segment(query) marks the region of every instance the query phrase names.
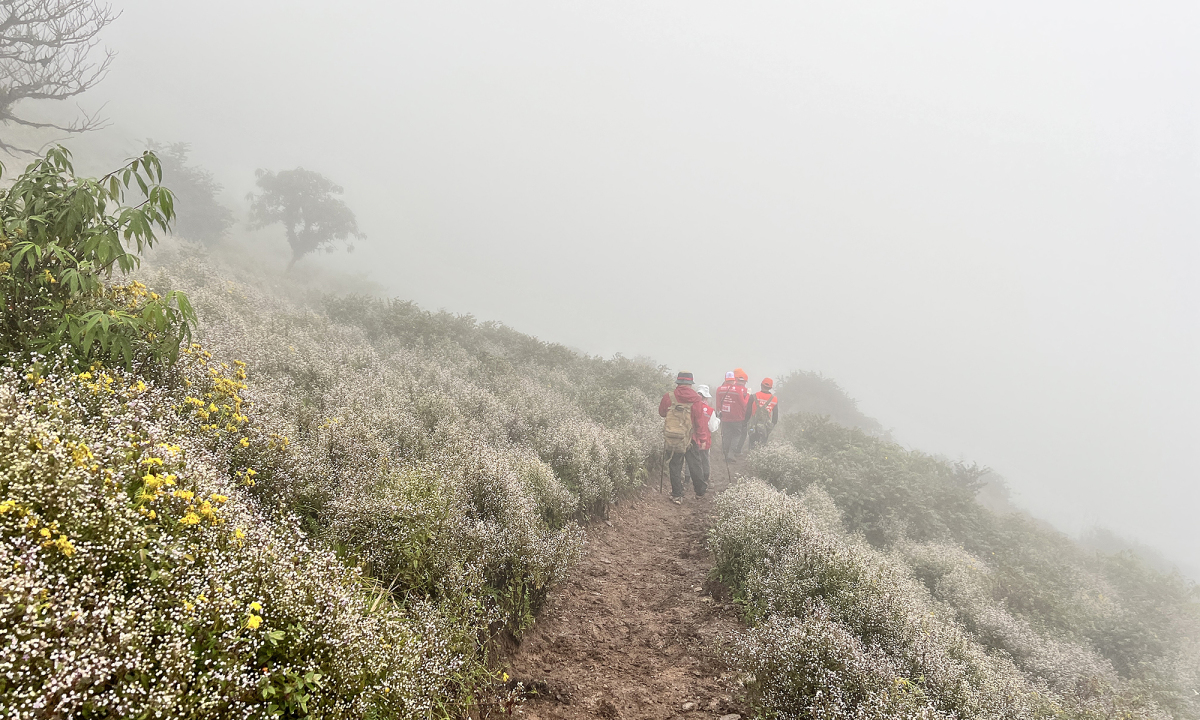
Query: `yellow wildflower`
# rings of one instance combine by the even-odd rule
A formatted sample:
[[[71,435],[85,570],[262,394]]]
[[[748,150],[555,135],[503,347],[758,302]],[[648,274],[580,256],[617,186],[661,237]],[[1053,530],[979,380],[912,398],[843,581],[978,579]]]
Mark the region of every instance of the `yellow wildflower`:
[[[181,518],[180,522],[186,525],[193,525],[198,524],[201,520],[201,518],[193,512],[189,512],[182,518]]]
[[[263,606],[257,601],[253,601],[249,606],[252,611],[261,611]]]
[[[211,499],[215,502],[220,503],[224,503],[228,501],[228,497],[223,495],[215,493],[211,495]]]
[[[240,445],[244,448],[248,447],[249,445],[249,441],[247,437],[243,437],[239,442]]]
[[[173,496],[186,500],[191,500],[194,496],[194,492],[185,490],[176,490],[172,492]]]
[[[38,532],[41,536],[46,538],[50,538],[52,534],[49,528],[44,527]]]
[[[246,622],[246,627],[253,630],[259,628],[262,622],[262,618],[259,616],[254,614],[250,614]]]
[[[66,535],[60,535],[54,544],[63,554],[69,557],[74,554],[75,548]]]

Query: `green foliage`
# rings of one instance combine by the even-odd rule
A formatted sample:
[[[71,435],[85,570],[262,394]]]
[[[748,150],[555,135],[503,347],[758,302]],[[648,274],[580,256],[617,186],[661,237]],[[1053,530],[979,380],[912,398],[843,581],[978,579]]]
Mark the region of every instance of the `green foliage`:
[[[782,419],[778,433],[786,441],[757,450],[751,460],[755,475],[793,493],[816,483],[829,493],[843,513],[849,530],[864,533],[873,544],[884,545],[902,537],[917,540],[964,536],[980,521],[985,512],[974,500],[986,470],[973,465],[953,464],[873,436],[859,429],[843,426],[820,416],[793,414]]]
[[[343,189],[319,173],[301,168],[276,172],[259,169],[256,173],[256,183],[261,191],[259,195],[250,194],[252,226],[260,228],[279,222],[284,225],[292,252],[289,267],[305,255],[320,249],[332,251],[335,241],[346,242],[350,236],[362,238],[353,212],[339,199],[333,196],[343,193]]]
[[[163,176],[170,185],[176,201],[177,216],[172,228],[173,234],[191,240],[211,244],[221,239],[234,223],[233,213],[216,199],[222,188],[211,172],[203,168],[188,164],[189,144],[181,142],[166,144],[148,140],[146,146],[161,160]]]
[[[0,352],[51,354],[64,344],[72,346],[78,365],[104,358],[131,366],[135,360],[175,361],[180,343],[189,338],[195,317],[186,295],[175,290],[161,297],[139,283],[111,288],[104,283],[117,271],[125,275],[139,265],[139,254],[155,244],[154,228],[167,229],[174,215],[173,194],[159,184],[162,169],[156,156],[149,151],[102,178],[76,178],[67,149],[58,146],[28,166],[10,187],[0,191]],[[125,204],[125,194],[135,187],[145,199],[137,205]]]

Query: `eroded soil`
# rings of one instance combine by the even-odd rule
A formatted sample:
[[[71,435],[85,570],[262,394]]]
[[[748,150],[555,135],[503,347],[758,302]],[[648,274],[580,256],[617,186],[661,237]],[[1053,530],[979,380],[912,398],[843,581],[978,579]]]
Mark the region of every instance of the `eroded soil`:
[[[564,720],[580,718],[718,718],[745,711],[733,673],[721,663],[717,647],[740,625],[725,588],[707,580],[714,563],[703,542],[714,496],[728,485],[727,474],[718,449],[713,449],[712,483],[705,497],[697,499],[688,487],[682,508],[669,502],[669,482],[660,496],[657,482],[613,507],[608,521],[590,527],[587,553],[568,581],[555,590],[533,629],[507,659],[513,679],[537,690],[515,710],[515,716],[535,720]]]

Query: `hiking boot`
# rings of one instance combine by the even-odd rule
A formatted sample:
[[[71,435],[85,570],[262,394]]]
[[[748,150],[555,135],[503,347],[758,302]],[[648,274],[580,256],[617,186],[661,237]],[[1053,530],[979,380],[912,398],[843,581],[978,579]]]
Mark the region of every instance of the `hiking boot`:
[[[683,500],[682,496],[672,496],[671,499],[672,502],[677,505],[683,505]]]

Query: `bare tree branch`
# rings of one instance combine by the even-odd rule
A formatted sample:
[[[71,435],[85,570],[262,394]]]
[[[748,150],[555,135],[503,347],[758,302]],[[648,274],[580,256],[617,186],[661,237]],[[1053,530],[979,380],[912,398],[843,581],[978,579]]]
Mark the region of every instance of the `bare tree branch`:
[[[100,31],[118,17],[109,4],[92,0],[0,0],[0,125],[46,129],[75,134],[104,127],[105,122],[95,113],[81,112],[81,118],[66,125],[28,120],[17,113],[16,106],[24,100],[60,100],[76,96],[90,89],[103,80],[115,55],[114,51],[104,50],[102,58],[93,59]],[[0,150],[10,153],[35,153],[31,149],[19,147],[0,136]]]

